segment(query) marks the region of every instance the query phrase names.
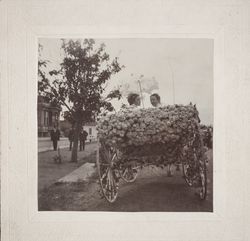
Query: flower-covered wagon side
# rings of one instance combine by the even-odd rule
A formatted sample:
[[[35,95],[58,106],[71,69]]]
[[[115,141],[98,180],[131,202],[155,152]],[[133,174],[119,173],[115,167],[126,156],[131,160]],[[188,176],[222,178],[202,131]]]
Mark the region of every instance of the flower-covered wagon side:
[[[173,105],[157,108],[140,109],[132,108],[124,108],[116,113],[105,113],[98,118],[98,142],[97,165],[102,192],[107,201],[112,202],[116,200],[118,193],[119,177],[130,183],[135,180],[139,167],[150,165],[162,166],[170,164],[182,164],[184,177],[188,185],[196,187],[200,189],[200,198],[205,200],[207,191],[205,150],[203,144],[203,139],[199,122],[198,112],[195,106],[191,105]]]
[[[210,125],[206,125],[202,124],[201,126],[200,124],[200,128],[203,141],[204,146],[208,148],[208,149],[212,149],[213,145],[213,127]]]

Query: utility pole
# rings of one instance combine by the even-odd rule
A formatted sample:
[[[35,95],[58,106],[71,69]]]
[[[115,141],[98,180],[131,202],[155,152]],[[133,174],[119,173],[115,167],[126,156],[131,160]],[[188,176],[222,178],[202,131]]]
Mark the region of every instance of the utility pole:
[[[138,80],[137,80],[139,88],[141,99],[142,105],[144,109],[144,104],[142,92],[141,83],[141,78],[145,76],[144,75],[140,75],[138,78]],[[132,76],[134,76],[133,72],[131,75]]]
[[[168,58],[168,62],[171,73],[172,81],[173,95],[173,104],[175,104],[175,87],[174,74],[171,64],[169,56]]]
[[[138,80],[139,87],[141,96],[142,103],[143,109],[144,107],[144,103],[142,93],[142,91],[140,79],[141,78],[141,76]]]

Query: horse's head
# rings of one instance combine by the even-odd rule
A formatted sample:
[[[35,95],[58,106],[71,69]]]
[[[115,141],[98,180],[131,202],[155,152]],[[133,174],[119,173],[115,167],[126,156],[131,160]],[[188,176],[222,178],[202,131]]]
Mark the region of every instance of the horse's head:
[[[196,118],[200,124],[200,122],[199,113],[196,107],[196,104],[194,104],[194,118]]]

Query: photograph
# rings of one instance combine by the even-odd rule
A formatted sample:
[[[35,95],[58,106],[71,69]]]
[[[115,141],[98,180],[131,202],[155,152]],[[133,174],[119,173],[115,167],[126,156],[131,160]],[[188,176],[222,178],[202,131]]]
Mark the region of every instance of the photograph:
[[[245,0],[199,1],[154,1],[150,0],[124,1],[79,0],[75,1],[40,0],[1,0],[0,5],[0,38],[1,120],[1,220],[0,227],[1,241],[76,241],[80,240],[115,241],[247,241],[250,236],[250,191],[248,183],[250,147],[249,142],[250,124],[250,2]]]
[[[38,38],[37,49],[38,72],[37,77],[37,116],[38,156],[37,160],[38,180],[37,192],[38,202],[38,211],[82,211],[131,212],[214,212],[213,177],[213,135],[214,113],[214,39],[205,38],[87,38]]]

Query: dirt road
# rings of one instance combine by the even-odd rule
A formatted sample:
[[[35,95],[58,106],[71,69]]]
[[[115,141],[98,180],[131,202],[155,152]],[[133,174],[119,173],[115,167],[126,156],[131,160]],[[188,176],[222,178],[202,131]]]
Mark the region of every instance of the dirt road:
[[[184,211],[197,212],[212,212],[213,208],[212,175],[212,163],[210,159],[210,163],[208,167],[208,177],[209,181],[208,186],[208,195],[207,200],[201,202],[195,194],[195,190],[187,185],[182,177],[182,172],[174,171],[174,177],[168,177],[166,169],[154,168],[144,168],[140,173],[134,183],[125,183],[120,181],[119,195],[115,203],[111,204],[107,203],[105,199],[102,199],[99,193],[100,188],[96,180],[96,176],[92,178],[92,182],[88,183],[64,184],[54,185],[47,191],[46,196],[42,196],[39,200],[39,210],[46,210],[97,211],[163,211],[180,212]]]
[[[166,171],[157,169],[151,171],[149,167],[148,169],[142,171],[142,172],[138,178],[134,183],[122,184],[119,191],[119,195],[115,203],[110,204],[103,200],[96,203],[90,204],[86,210],[93,211],[168,211],[175,212],[188,211],[196,212],[213,211],[212,200],[212,183],[210,182],[208,186],[209,194],[206,201],[200,201],[195,193],[195,189],[188,186],[182,177],[181,172],[175,172],[174,177],[169,177],[166,175]],[[211,174],[209,179],[211,180]]]

